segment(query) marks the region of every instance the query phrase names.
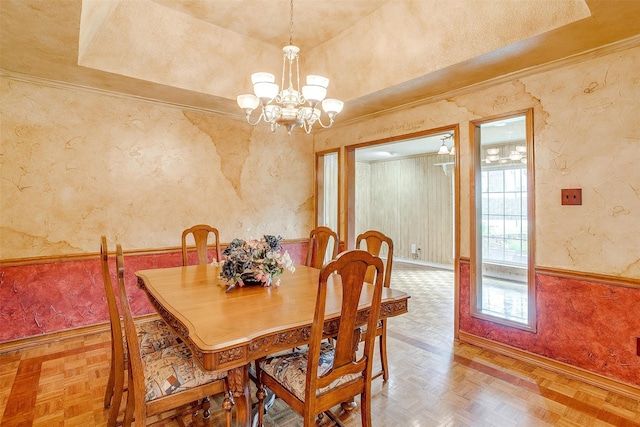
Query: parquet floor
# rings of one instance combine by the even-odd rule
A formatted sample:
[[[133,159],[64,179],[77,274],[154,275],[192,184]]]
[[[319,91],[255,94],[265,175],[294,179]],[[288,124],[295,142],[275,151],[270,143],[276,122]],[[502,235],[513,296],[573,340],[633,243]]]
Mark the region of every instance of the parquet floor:
[[[409,305],[410,313],[390,320],[388,337],[391,377],[385,385],[380,378],[373,383],[373,423],[376,427],[399,426],[493,426],[500,427],[523,426],[640,426],[640,403],[636,401],[501,355],[494,354],[453,340],[453,272],[396,263],[394,267],[393,287],[407,291],[412,295]],[[1,426],[105,426],[106,413],[101,406],[108,373],[109,333],[97,333],[48,345],[42,345],[0,355],[0,404]],[[299,417],[277,399],[266,417],[266,427],[293,427],[302,425]],[[195,419],[194,425],[221,426],[223,422],[218,400],[211,404],[215,409],[210,420]],[[359,426],[359,412],[339,414],[346,426]]]

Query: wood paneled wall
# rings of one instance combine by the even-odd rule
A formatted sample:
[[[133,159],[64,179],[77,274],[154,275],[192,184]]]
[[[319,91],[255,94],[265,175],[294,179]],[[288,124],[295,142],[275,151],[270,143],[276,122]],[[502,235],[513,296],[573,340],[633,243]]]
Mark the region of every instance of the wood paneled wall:
[[[394,242],[394,258],[401,258],[437,264],[453,265],[453,165],[448,165],[445,173],[442,166],[435,164],[452,161],[449,156],[426,154],[394,160],[365,163],[357,161],[356,170],[356,235],[370,229],[378,230],[390,236]],[[421,248],[416,254],[411,254],[412,243]]]

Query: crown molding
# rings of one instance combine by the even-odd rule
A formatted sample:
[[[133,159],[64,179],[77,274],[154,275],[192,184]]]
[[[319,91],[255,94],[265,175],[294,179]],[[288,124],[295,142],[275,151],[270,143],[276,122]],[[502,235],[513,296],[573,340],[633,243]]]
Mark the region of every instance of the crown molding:
[[[8,70],[0,68],[0,76],[10,80],[62,89],[108,96],[116,98],[129,100],[188,111],[210,114],[222,117],[238,120],[244,120],[244,116],[237,115],[217,110],[160,100],[143,96],[133,95],[115,91],[82,85],[45,78]]]

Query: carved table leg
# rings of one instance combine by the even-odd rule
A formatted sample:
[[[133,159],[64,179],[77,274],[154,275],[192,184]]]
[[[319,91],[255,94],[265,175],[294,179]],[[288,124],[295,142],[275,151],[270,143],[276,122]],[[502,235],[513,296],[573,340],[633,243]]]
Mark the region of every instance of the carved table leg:
[[[236,413],[236,422],[238,426],[251,427],[251,398],[249,390],[249,380],[248,365],[243,366],[245,367],[236,368],[229,370],[227,376],[230,390],[234,398]]]

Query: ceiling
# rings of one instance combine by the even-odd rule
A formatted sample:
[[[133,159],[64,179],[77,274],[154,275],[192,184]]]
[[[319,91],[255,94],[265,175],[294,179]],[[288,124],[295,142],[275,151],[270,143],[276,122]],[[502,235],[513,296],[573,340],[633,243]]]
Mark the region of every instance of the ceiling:
[[[323,74],[331,79],[328,96],[345,100],[345,108],[336,121],[343,122],[480,83],[487,80],[593,50],[622,40],[635,40],[640,32],[640,0],[420,0],[296,0],[294,7],[293,43],[301,47],[301,74]],[[244,116],[234,101],[237,94],[251,91],[250,73],[266,70],[280,76],[282,47],[289,43],[289,0],[0,0],[0,73],[19,79],[40,79],[131,96],[240,119]]]
[[[251,1],[244,0],[226,1],[186,0],[153,0],[154,2],[225,29],[269,44],[276,48],[281,48],[289,42],[291,7],[289,0]],[[308,52],[316,46],[322,44],[351,27],[390,0],[375,0],[339,1],[333,0],[332,5],[325,1],[297,0],[294,4],[294,23],[293,44],[301,48],[303,52]]]

